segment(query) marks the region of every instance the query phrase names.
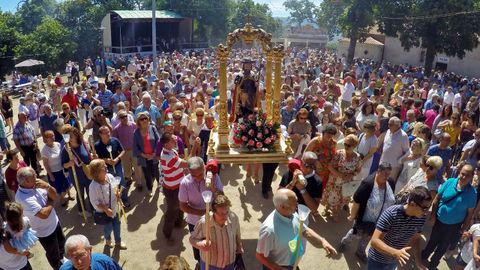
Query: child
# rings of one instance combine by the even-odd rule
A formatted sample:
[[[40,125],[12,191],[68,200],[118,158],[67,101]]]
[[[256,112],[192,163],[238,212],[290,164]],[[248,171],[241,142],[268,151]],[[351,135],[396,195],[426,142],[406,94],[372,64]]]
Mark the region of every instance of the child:
[[[14,202],[7,205],[5,215],[7,223],[6,230],[10,237],[10,243],[18,252],[22,253],[27,251],[37,242],[38,238],[35,231],[31,229],[30,222],[28,217],[23,216],[23,207],[18,203]],[[33,257],[33,253],[30,253],[29,258]]]

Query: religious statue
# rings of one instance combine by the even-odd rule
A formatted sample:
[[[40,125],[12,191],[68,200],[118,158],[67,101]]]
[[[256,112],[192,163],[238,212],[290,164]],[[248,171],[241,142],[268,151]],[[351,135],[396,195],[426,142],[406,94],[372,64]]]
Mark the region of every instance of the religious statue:
[[[242,70],[242,74],[237,75],[234,82],[235,84],[233,95],[232,105],[232,112],[230,116],[230,122],[234,122],[239,118],[243,118],[249,115],[254,113],[257,106],[259,89],[259,76],[252,70],[254,61],[250,59],[246,58],[242,62],[243,65]]]

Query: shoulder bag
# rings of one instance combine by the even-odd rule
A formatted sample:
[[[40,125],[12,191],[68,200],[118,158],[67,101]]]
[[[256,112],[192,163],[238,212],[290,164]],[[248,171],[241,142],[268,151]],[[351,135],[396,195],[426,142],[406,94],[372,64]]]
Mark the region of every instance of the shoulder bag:
[[[376,224],[378,220],[382,213],[383,208],[386,200],[386,195],[388,187],[386,185],[385,190],[382,205],[380,209],[380,212],[377,217],[375,222],[366,221],[368,222],[360,221],[356,221],[355,220],[354,229],[359,230],[365,233],[365,234],[372,235],[376,227]]]
[[[112,222],[113,218],[108,216],[105,212],[102,212],[95,210],[93,215],[94,221],[95,224],[99,225],[103,225],[108,224]],[[112,194],[112,190],[110,182],[109,181],[110,199],[108,204],[109,206],[109,208],[111,208]],[[103,196],[103,189],[102,191],[102,198]]]

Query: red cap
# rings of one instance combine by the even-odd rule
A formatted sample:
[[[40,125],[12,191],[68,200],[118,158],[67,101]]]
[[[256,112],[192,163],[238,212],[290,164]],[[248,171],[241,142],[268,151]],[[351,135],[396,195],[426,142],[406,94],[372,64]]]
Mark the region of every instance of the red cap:
[[[207,162],[206,167],[206,171],[210,171],[214,174],[217,174],[218,172],[219,165],[217,160],[213,159],[211,159]]]
[[[301,161],[297,159],[292,159],[288,161],[288,166],[289,170],[293,173],[296,170],[301,168]]]

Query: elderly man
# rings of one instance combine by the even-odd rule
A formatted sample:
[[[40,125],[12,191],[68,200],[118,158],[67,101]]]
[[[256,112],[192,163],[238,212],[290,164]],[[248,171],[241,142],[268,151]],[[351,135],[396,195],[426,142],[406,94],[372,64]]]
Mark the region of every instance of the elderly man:
[[[411,109],[407,111],[406,116],[406,120],[403,124],[402,126],[402,130],[405,131],[406,134],[410,136],[412,133],[414,129],[415,124],[417,123],[416,120],[415,111],[412,109]]]
[[[20,152],[26,164],[30,166],[34,169],[37,174],[39,174],[39,169],[37,165],[37,157],[38,151],[37,144],[37,140],[34,129],[31,124],[27,120],[27,114],[24,112],[18,112],[18,123],[14,126],[13,133],[13,139],[15,144],[17,148]]]
[[[150,116],[151,120],[151,122],[155,124],[159,127],[161,126],[161,114],[159,110],[156,105],[152,104],[152,99],[150,95],[151,94],[145,93],[142,97],[142,104],[141,104],[136,108],[135,113],[135,119],[139,113],[142,112],[148,112]]]
[[[283,175],[280,184],[280,188],[287,188],[295,192],[299,203],[308,206],[312,212],[316,212],[320,203],[323,189],[322,186],[322,182],[319,176],[315,173],[316,163],[318,158],[316,154],[310,151],[306,151],[303,155],[301,160],[293,159],[289,161],[289,171]]]
[[[52,112],[52,109],[50,104],[45,104],[43,108],[44,108],[44,113],[40,118],[39,122],[40,128],[40,130],[42,134],[48,130],[55,131],[55,129],[53,124],[56,119],[58,119],[58,117],[56,113]]]
[[[79,235],[73,235],[68,238],[65,244],[65,249],[68,260],[61,266],[60,270],[122,270],[122,268],[111,258],[101,253],[94,253],[88,239],[83,235],[77,234]]]
[[[138,165],[136,159],[133,155],[133,135],[136,128],[136,125],[134,121],[130,121],[128,116],[129,116],[125,110],[121,110],[116,114],[120,121],[120,123],[114,127],[112,132],[112,136],[118,139],[123,147],[124,151],[124,154],[121,158],[121,163],[123,167],[124,176],[127,183],[134,181],[137,188],[142,189],[144,180],[143,178],[141,169]]]
[[[447,133],[443,133],[439,139],[439,143],[434,145],[430,146],[427,152],[427,155],[432,156],[438,156],[442,158],[443,163],[442,167],[438,170],[437,175],[437,179],[439,182],[441,185],[444,181],[443,175],[447,169],[447,174],[450,170],[450,167],[452,159],[454,155],[454,151],[452,149],[449,145],[451,139],[451,135]]]
[[[36,173],[31,167],[26,167],[20,169],[17,173],[17,180],[19,184],[19,188],[14,199],[24,207],[24,215],[30,219],[31,228],[36,231],[40,242],[46,252],[46,256],[49,263],[53,269],[58,270],[62,264],[64,249],[65,238],[60,225],[59,220],[53,205],[54,202],[58,196],[54,188],[44,181],[36,178]]]
[[[207,187],[205,168],[202,158],[198,157],[193,157],[188,160],[188,166],[189,174],[183,178],[180,184],[178,197],[180,204],[180,208],[186,215],[186,220],[190,232],[192,232],[200,217],[205,214],[205,204],[201,193],[206,190],[211,190],[212,192],[223,191],[223,186],[218,175],[215,174],[211,182],[211,186]],[[194,252],[194,256],[197,261],[200,261],[199,249],[193,248]]]
[[[296,211],[298,203],[296,194],[292,190],[286,189],[280,189],[274,194],[273,201],[275,209],[266,219],[261,225],[256,251],[256,259],[261,262],[264,270],[272,269],[276,270],[287,269],[292,270],[295,258],[295,253],[290,250],[289,242],[296,239],[299,228],[300,221]],[[337,253],[328,241],[321,237],[305,224],[302,234],[309,242],[315,246],[324,248],[328,256],[333,255]],[[299,254],[299,262],[306,249],[306,241],[302,241],[303,254]]]
[[[100,102],[100,106],[104,108],[104,112],[106,117],[111,118],[112,116],[112,109],[111,111],[112,99],[113,94],[110,90],[106,89],[105,83],[99,83],[98,99]]]
[[[431,218],[435,222],[428,242],[425,248],[421,253],[422,259],[428,265],[429,269],[436,269],[442,257],[450,245],[455,245],[458,240],[460,235],[468,230],[470,226],[476,204],[476,194],[475,189],[471,184],[474,174],[474,169],[472,165],[467,164],[462,167],[458,178],[450,178],[439,188],[438,193],[433,203]],[[427,260],[433,252],[430,262]]]
[[[391,177],[395,182],[400,172],[401,166],[399,162],[401,157],[409,150],[409,141],[408,136],[401,128],[401,120],[397,117],[391,117],[388,123],[389,130],[385,134],[382,142],[381,138],[379,145],[383,145],[382,155],[379,163],[387,163],[392,166]]]

